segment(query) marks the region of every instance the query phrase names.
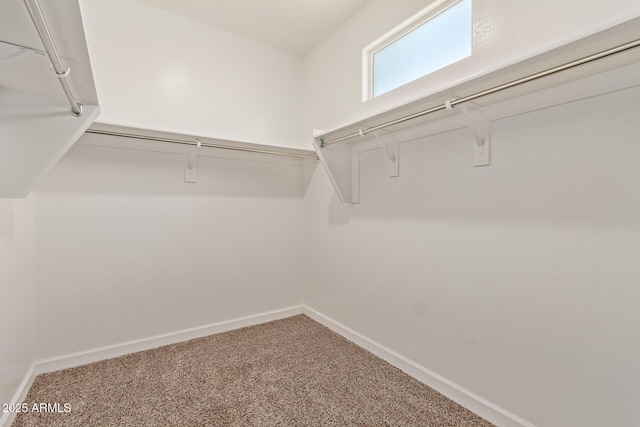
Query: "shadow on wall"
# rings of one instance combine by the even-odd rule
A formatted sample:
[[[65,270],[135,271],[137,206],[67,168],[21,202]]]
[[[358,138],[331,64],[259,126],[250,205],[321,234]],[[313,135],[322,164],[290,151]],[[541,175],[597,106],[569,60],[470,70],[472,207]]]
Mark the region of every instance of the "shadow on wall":
[[[13,203],[11,199],[0,199],[0,239],[4,240],[12,239],[14,234],[14,222]]]
[[[306,194],[313,179],[316,171],[320,166],[320,162],[318,161],[307,165],[302,168],[302,195]]]
[[[352,205],[347,203],[341,203],[336,193],[334,193],[331,198],[330,205],[328,211],[329,216],[328,219],[329,224],[334,225],[345,225],[349,224],[350,219],[351,215]]]
[[[352,218],[399,217],[435,218],[453,220],[519,221],[524,220],[548,222],[631,224],[640,225],[640,170],[635,159],[640,158],[640,145],[635,142],[640,129],[640,88],[629,90],[492,122],[491,139],[491,165],[487,167],[472,167],[472,136],[466,128],[400,144],[400,177],[388,178],[386,159],[381,149],[361,154],[361,177],[360,204],[353,205]],[[328,206],[331,224],[339,214],[333,198]]]
[[[186,154],[138,150],[90,145],[76,144],[61,160],[49,174],[43,178],[36,188],[38,192],[108,194],[158,196],[162,195],[204,197],[216,196],[233,197],[302,198],[302,168],[296,165],[292,165],[223,158],[197,156],[197,183],[185,183],[185,170]]]

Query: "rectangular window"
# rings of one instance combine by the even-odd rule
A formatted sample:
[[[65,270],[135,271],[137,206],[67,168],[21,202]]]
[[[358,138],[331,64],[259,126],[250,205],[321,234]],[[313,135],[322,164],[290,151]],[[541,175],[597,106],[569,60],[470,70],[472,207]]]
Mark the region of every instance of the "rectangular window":
[[[472,51],[472,0],[460,0],[453,3],[449,1],[442,7],[436,10],[430,9],[427,14],[417,21],[413,20],[405,24],[380,41],[364,50],[369,74],[369,82],[367,89],[366,98],[373,98],[451,64],[471,55]]]

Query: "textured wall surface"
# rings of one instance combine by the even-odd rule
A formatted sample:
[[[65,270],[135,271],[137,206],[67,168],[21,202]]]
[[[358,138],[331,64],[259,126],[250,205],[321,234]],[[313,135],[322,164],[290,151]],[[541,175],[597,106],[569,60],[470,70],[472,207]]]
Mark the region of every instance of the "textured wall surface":
[[[34,326],[34,221],[33,196],[23,200],[13,199],[0,199],[0,370],[0,403],[9,403],[34,362],[34,348],[33,344]],[[0,413],[0,421],[4,414]]]
[[[300,146],[302,134],[302,60],[299,56],[136,1],[120,0],[92,0],[81,3],[94,77],[102,112],[98,122],[225,139],[285,146]]]
[[[37,358],[41,359],[181,330],[301,304],[299,291],[302,241],[300,167],[268,163],[198,157],[198,184],[184,184],[184,156],[174,154],[79,145],[73,148],[46,178],[36,192],[37,278]]]
[[[305,199],[307,275],[304,299],[307,305],[538,426],[636,426],[640,417],[637,398],[640,394],[640,287],[640,201],[637,136],[640,131],[640,92],[637,88],[492,122],[492,165],[484,168],[471,167],[471,135],[465,128],[400,145],[400,178],[388,178],[385,156],[379,149],[361,154],[361,204],[340,205],[323,168],[316,168]]]
[[[584,2],[576,0],[548,1],[473,0],[473,55],[467,58],[366,102],[362,102],[362,53],[364,48],[431,3],[429,0],[400,0],[392,2],[384,0],[373,0],[304,57],[304,130],[305,144],[311,145],[313,128],[328,131],[388,110],[443,90],[459,83],[543,52],[596,32],[640,14],[640,4],[635,0],[616,0],[608,3],[589,1],[587,7]]]
[[[0,350],[0,399],[11,399],[34,359],[54,357],[296,305],[303,303],[537,426],[637,426],[640,389],[640,287],[640,206],[638,158],[640,88],[498,120],[492,124],[492,165],[486,168],[471,168],[471,141],[466,130],[453,131],[400,145],[400,178],[388,179],[384,155],[378,150],[362,154],[360,205],[340,205],[323,169],[225,158],[199,158],[198,184],[183,183],[184,157],[174,154],[83,145],[74,146],[27,201],[0,200],[0,316],[3,326]],[[311,128],[329,129],[425,95],[462,77],[528,55],[639,13],[637,1],[624,0],[608,3],[476,0],[476,47],[485,52],[471,68],[449,69],[367,103],[361,103],[361,48],[427,4],[426,0],[373,1],[303,59],[137,2],[99,1],[82,3],[104,122],[269,144],[309,146]]]

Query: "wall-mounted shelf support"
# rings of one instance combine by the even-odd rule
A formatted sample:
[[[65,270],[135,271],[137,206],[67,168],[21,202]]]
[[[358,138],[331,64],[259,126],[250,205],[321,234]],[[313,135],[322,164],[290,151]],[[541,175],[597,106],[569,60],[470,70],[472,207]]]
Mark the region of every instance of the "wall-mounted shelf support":
[[[637,23],[640,18],[634,19],[591,36],[576,41],[472,80],[417,101],[331,131],[314,135],[314,147],[335,188],[340,200],[345,203],[359,203],[360,154],[366,151],[383,149],[391,164],[399,159],[396,144],[422,140],[427,137],[450,131],[467,128],[471,131],[474,167],[490,165],[490,127],[492,121],[637,86],[639,73],[629,72],[630,67],[640,68],[640,42]],[[600,46],[614,46],[588,55],[593,45]],[[452,97],[452,90],[461,92],[462,98]],[[461,114],[454,114],[455,106],[460,106]],[[377,131],[392,132],[392,135],[376,134]],[[542,64],[552,67],[539,71]],[[482,102],[482,108],[470,101]],[[570,59],[582,54],[588,54],[576,59]],[[506,83],[495,85],[504,78]],[[433,102],[434,107],[424,108]]]
[[[473,152],[473,165],[477,167],[480,166],[488,166],[490,163],[490,120],[483,116],[483,110],[480,108],[469,111],[467,104],[475,104],[471,102],[458,104],[458,105],[465,119],[474,139]],[[460,99],[456,97],[445,102],[445,106],[447,110],[454,110],[452,103]]]
[[[380,136],[380,131],[373,132],[373,133],[378,143],[383,150],[387,157],[389,161],[389,177],[399,177],[399,144],[395,141],[390,143],[386,143]]]
[[[200,141],[197,138],[195,141],[196,145],[192,146],[189,152],[186,157],[185,168],[185,178],[184,176],[185,183],[197,183],[197,153],[202,146]]]
[[[337,144],[331,147],[325,148],[321,148],[321,140],[314,138],[313,145],[317,155],[334,187],[339,199],[343,203],[358,203],[352,199],[352,147],[348,144]],[[314,130],[314,137],[323,132]]]
[[[394,133],[381,134],[377,131],[371,134],[376,138],[369,137],[366,141],[366,146],[346,144],[337,144],[329,147],[321,148],[321,138],[317,138],[322,132],[314,130],[314,137],[313,146],[334,188],[339,199],[343,203],[356,204],[360,202],[360,152],[371,150],[382,150],[389,163],[389,177],[399,177],[399,144]]]

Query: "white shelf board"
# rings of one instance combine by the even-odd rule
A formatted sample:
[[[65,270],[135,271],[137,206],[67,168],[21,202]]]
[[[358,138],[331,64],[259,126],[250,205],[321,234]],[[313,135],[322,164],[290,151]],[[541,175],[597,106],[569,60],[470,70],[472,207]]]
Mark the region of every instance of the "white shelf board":
[[[39,178],[52,168],[63,155],[77,140],[84,131],[95,119],[100,111],[98,105],[84,105],[84,114],[80,117],[76,117],[71,114],[69,105],[65,98],[56,98],[0,88],[0,198],[22,198],[27,196]]]
[[[301,165],[318,162],[315,151],[289,147],[252,143],[184,134],[101,123],[94,123],[82,137],[78,143],[86,145],[105,146],[116,148],[184,154],[188,154],[191,150],[193,145],[157,141],[156,139],[176,140],[193,142],[197,139],[204,144],[215,144],[233,148],[262,150],[276,153],[270,154],[231,150],[222,148],[200,147],[197,156],[226,158],[284,164]],[[300,155],[309,157],[295,157],[287,155]],[[118,134],[123,136],[116,136],[110,134]]]
[[[640,38],[640,16],[601,32],[507,67],[447,88],[425,98],[380,114],[314,136],[316,150],[342,203],[359,203],[359,153],[382,148],[372,133],[323,147],[321,141],[328,141],[437,106],[457,97],[463,97],[513,81]],[[640,85],[640,49],[639,47],[494,94],[473,101],[481,109],[484,120],[490,121],[599,95]],[[452,110],[445,109],[408,121],[385,128],[386,132],[379,138],[384,141],[402,143],[442,132],[468,127],[468,123],[457,107]],[[470,133],[470,150],[474,149]]]

